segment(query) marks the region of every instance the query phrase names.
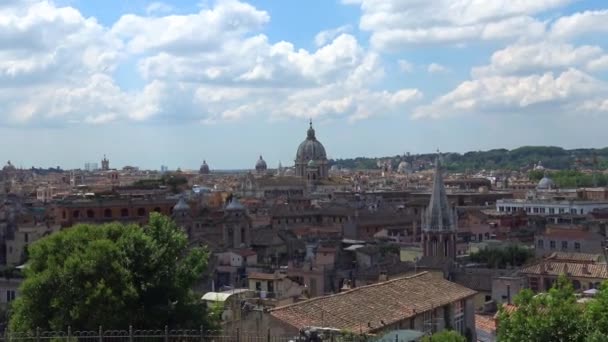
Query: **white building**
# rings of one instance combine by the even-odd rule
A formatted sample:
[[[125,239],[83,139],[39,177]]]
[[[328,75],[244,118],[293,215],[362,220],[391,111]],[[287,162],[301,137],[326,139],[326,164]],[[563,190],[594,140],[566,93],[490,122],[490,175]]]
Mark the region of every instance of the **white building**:
[[[581,215],[585,215],[597,209],[608,209],[608,201],[595,201],[573,200],[560,200],[538,199],[499,199],[496,203],[496,210],[499,212],[504,212],[508,213],[522,211],[534,215],[574,214]]]

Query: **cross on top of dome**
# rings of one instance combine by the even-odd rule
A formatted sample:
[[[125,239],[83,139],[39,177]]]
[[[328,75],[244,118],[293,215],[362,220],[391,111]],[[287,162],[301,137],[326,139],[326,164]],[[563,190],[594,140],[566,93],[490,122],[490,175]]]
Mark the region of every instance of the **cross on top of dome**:
[[[311,140],[315,140],[316,139],[315,135],[315,131],[312,126],[312,119],[310,119],[309,124],[309,128],[307,132],[307,139]]]

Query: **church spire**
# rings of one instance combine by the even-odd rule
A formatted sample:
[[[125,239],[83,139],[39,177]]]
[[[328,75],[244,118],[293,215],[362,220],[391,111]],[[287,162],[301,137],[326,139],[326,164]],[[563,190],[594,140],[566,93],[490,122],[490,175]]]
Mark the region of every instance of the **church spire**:
[[[439,154],[435,162],[433,185],[429,205],[426,211],[424,228],[422,229],[426,231],[450,231],[454,229],[454,217],[448,201],[445,186],[443,179],[441,163]]]

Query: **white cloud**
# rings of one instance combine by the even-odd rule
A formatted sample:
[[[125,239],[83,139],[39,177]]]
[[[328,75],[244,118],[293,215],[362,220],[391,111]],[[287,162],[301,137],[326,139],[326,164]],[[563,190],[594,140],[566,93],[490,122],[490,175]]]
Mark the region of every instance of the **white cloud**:
[[[494,75],[527,74],[544,70],[554,70],[567,69],[573,67],[584,67],[589,63],[601,64],[601,61],[594,61],[603,54],[603,50],[597,46],[584,45],[576,47],[570,44],[543,41],[538,43],[530,44],[514,44],[493,53],[490,65],[486,66],[473,68],[472,74],[476,77],[480,77]]]
[[[427,69],[428,73],[435,74],[448,72],[449,70],[448,68],[440,64],[436,63],[432,63],[428,65]]]
[[[349,25],[345,25],[332,29],[319,32],[315,37],[315,43],[317,47],[322,46],[334,40],[338,36],[343,33],[348,33],[352,31],[352,27]]]
[[[608,55],[605,55],[593,60],[592,60],[587,63],[587,68],[592,71],[599,71],[608,70]]]
[[[384,67],[380,55],[361,46],[347,26],[320,33],[317,37],[318,48],[311,50],[298,48],[288,41],[271,42],[261,31],[270,19],[269,14],[246,3],[234,0],[221,0],[210,6],[202,6],[196,13],[181,15],[161,15],[171,9],[160,2],[152,3],[147,7],[148,15],[125,14],[110,27],[105,27],[94,18],[86,18],[75,8],[55,6],[52,2],[29,0],[3,2],[0,8],[0,101],[3,105],[1,124],[38,125],[60,125],[70,123],[99,125],[114,121],[159,122],[178,120],[207,123],[239,119],[254,115],[279,120],[289,117],[334,117],[356,119],[402,111],[414,105],[423,95],[418,89],[397,89],[393,91],[371,90],[384,78]],[[112,74],[123,62],[134,63],[143,84],[139,89],[123,90]]]
[[[414,65],[408,61],[404,59],[399,59],[398,62],[399,69],[405,73],[410,73],[413,71],[414,67]]]
[[[608,33],[608,9],[604,10],[578,12],[571,15],[561,17],[553,23],[550,33],[552,37],[563,38],[568,38],[578,36],[589,33]]]
[[[459,43],[477,40],[518,39],[522,36],[527,37],[537,37],[545,32],[546,23],[533,18],[534,15],[565,6],[575,0],[550,0],[528,1],[497,0],[491,1],[467,0],[438,0],[434,1],[420,0],[361,0],[345,2],[360,5],[362,13],[359,25],[361,29],[372,33],[371,40],[373,47],[384,50],[397,49],[405,44]]]
[[[151,3],[147,6],[145,11],[147,15],[163,14],[172,12],[174,8],[170,5],[163,2],[156,1]]]
[[[436,118],[447,116],[467,114],[506,114],[510,113],[549,114],[574,114],[584,103],[593,99],[600,99],[608,88],[605,82],[598,80],[583,72],[575,69],[569,69],[556,76],[551,72],[522,76],[498,76],[486,77],[463,82],[452,91],[434,100],[431,104],[417,108],[414,114],[414,118],[421,118],[425,117]]]

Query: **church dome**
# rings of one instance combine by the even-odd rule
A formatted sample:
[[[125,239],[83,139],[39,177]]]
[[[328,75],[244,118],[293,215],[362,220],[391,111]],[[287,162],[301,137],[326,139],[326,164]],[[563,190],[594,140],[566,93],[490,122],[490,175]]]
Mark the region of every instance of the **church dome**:
[[[262,172],[267,170],[267,164],[264,160],[262,156],[260,154],[260,156],[256,163],[255,167],[256,171],[262,171]]]
[[[200,174],[208,174],[210,173],[210,169],[206,162],[207,161],[203,161],[203,163],[200,168],[199,171]]]
[[[12,161],[8,161],[6,165],[3,167],[3,171],[12,171],[16,170],[15,166],[10,162]]]
[[[309,128],[307,132],[307,137],[299,146],[297,151],[296,160],[305,163],[310,160],[326,160],[327,158],[325,149],[323,145],[317,140],[315,135],[315,131],[312,127],[312,121]]]
[[[537,186],[537,189],[545,190],[549,189],[553,189],[555,187],[555,183],[554,182],[551,178],[550,179],[546,173],[545,175],[539,182]]]

